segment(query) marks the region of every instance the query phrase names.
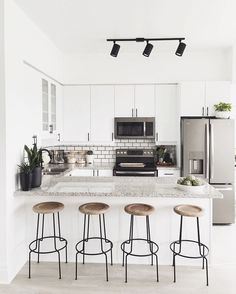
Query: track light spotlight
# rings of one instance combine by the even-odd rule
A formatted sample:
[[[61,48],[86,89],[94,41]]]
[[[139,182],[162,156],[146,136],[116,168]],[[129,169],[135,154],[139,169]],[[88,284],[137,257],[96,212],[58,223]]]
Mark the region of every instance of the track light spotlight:
[[[120,49],[120,45],[115,43],[116,42],[114,42],[110,55],[113,57],[117,57],[118,54]]]
[[[176,51],[175,54],[178,56],[182,56],[186,47],[186,44],[180,41]]]
[[[143,52],[143,54],[145,57],[149,57],[149,55],[150,55],[153,48],[153,45],[147,41],[146,47],[145,48]]]
[[[124,38],[114,39],[107,39],[108,42],[114,42],[110,55],[114,57],[117,57],[118,54],[120,49],[120,45],[116,44],[116,42],[147,42],[147,43],[143,52],[143,55],[148,58],[151,53],[153,48],[153,45],[148,41],[156,41],[160,42],[165,41],[179,41],[179,44],[177,49],[175,53],[178,56],[182,56],[186,47],[186,44],[181,41],[185,40],[185,38],[184,37],[166,38],[142,38],[138,37],[140,38],[130,38],[122,39]]]

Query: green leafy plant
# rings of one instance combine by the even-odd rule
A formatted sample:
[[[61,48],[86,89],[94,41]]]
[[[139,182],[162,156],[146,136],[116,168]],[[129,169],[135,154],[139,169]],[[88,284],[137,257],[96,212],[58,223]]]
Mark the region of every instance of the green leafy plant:
[[[24,147],[25,151],[27,152],[29,164],[32,168],[32,169],[36,167],[40,167],[42,164],[42,148],[38,149],[35,143],[33,146],[33,148],[29,148],[26,144]]]
[[[23,162],[25,163],[21,163],[21,164],[17,166],[20,168],[20,172],[23,173],[27,174],[31,172],[32,172],[32,168],[30,164]]]
[[[215,111],[223,112],[224,111],[231,111],[232,107],[232,104],[231,103],[227,103],[221,102],[219,103],[214,105]]]

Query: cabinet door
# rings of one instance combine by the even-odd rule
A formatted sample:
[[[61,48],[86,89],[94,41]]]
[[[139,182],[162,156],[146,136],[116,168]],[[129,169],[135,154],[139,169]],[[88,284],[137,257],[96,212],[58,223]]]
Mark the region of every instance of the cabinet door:
[[[142,117],[154,117],[155,115],[155,86],[153,85],[136,85],[135,88],[135,116]]]
[[[226,81],[209,81],[211,82],[206,82],[206,107],[207,115],[212,116],[214,116],[215,115],[214,104],[218,104],[220,102],[231,102],[231,91],[230,82]]]
[[[180,116],[199,116],[206,115],[206,113],[204,113],[205,101],[205,82],[184,82],[179,85],[180,89],[179,88],[180,100]]]
[[[156,124],[157,135],[156,139],[163,142],[176,141],[179,139],[179,115],[178,111],[177,92],[177,85],[157,85],[156,88],[156,109],[157,107]]]
[[[87,142],[88,140],[88,135],[90,131],[90,86],[64,86],[64,93],[63,104],[64,108],[63,119],[63,141],[67,141],[78,142],[76,141]]]
[[[118,85],[114,87],[115,97],[115,117],[131,117],[135,115],[134,102],[134,86],[130,85]]]
[[[114,86],[92,86],[91,89],[91,141],[96,142],[111,142],[114,138],[113,134],[114,130]]]

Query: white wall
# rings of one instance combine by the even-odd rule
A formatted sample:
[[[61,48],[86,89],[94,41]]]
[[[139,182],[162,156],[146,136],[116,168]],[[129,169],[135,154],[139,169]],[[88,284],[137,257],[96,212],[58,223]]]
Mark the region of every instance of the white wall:
[[[5,208],[6,216],[6,229],[8,233],[6,241],[7,248],[6,255],[6,259],[7,270],[4,274],[0,272],[0,282],[10,282],[15,275],[27,260],[27,248],[25,242],[25,219],[24,204],[23,200],[14,196],[14,191],[18,186],[17,171],[17,165],[22,161],[23,149],[24,144],[32,145],[32,135],[41,133],[40,119],[41,121],[41,98],[40,91],[41,83],[40,74],[25,65],[22,60],[25,60],[57,79],[62,79],[62,56],[60,52],[54,45],[17,6],[12,0],[5,0],[5,71],[6,107],[6,151],[7,166],[5,175],[6,177],[6,204]],[[1,194],[1,208],[3,203]],[[5,135],[0,132],[0,136]],[[26,224],[33,226],[36,224]]]
[[[193,80],[231,80],[231,49],[216,49],[200,51],[195,51],[187,50],[182,57],[175,56],[174,52],[156,52],[148,58],[143,57],[141,53],[136,51],[131,53],[122,52],[122,47],[117,58],[114,58],[109,55],[110,52],[104,52],[104,54],[90,55],[70,55],[64,56],[64,83],[68,84],[79,83],[145,83],[168,82],[173,82]]]

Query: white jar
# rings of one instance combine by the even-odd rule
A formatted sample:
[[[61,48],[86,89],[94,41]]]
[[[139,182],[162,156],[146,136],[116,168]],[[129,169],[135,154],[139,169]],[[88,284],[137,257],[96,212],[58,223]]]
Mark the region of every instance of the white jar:
[[[218,118],[222,118],[226,119],[230,118],[230,116],[231,112],[229,111],[215,111],[215,116]]]
[[[94,155],[90,155],[86,154],[86,161],[87,165],[93,165]]]

